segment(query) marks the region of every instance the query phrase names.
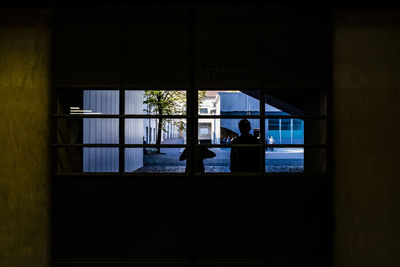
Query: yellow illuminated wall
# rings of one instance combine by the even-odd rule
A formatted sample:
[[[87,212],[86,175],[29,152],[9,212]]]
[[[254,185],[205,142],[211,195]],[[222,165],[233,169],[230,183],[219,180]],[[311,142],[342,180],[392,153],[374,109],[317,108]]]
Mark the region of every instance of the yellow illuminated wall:
[[[333,93],[334,125],[334,158],[335,174],[334,178],[335,234],[335,266],[384,266],[391,267],[400,266],[398,254],[400,246],[399,235],[400,211],[399,207],[400,149],[399,127],[400,117],[399,105],[400,97],[400,28],[400,11],[388,10],[367,10],[338,10],[335,15],[334,47],[334,89]]]
[[[50,75],[50,48],[51,40],[49,24],[49,13],[39,11],[0,11],[0,266],[8,267],[25,266],[30,267],[49,266],[49,235],[50,231],[49,216],[49,152],[50,132],[49,109]]]

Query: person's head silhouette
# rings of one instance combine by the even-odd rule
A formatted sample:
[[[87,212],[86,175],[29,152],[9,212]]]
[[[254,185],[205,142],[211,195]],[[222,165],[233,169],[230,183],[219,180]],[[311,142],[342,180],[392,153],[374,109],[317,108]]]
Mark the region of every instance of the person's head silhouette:
[[[250,129],[251,131],[251,126],[250,122],[246,119],[243,119],[239,122],[238,127],[239,125],[239,129],[241,133],[241,135],[245,135],[249,134]]]

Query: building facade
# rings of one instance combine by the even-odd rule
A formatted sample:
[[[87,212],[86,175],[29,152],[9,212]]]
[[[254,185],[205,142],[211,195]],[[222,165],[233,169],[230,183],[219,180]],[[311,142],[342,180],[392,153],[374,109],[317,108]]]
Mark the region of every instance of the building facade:
[[[240,91],[207,91],[205,99],[200,105],[199,110],[199,115],[259,115],[260,109],[260,101],[252,96]],[[266,138],[271,137],[275,140],[275,144],[304,144],[304,121],[300,119],[267,118],[265,124],[266,128],[265,130]],[[214,119],[199,119],[199,136],[200,142],[211,143],[215,144],[226,143],[226,140],[234,138],[240,134],[238,126],[240,119]],[[270,105],[265,103],[265,115],[292,115]],[[252,128],[251,132],[256,136],[260,130],[260,123],[259,119],[249,119]]]

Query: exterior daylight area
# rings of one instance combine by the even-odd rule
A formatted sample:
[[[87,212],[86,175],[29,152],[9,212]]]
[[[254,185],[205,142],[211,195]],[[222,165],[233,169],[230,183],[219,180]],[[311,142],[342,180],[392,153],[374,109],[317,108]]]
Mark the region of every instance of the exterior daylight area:
[[[132,115],[124,120],[124,143],[128,145],[143,145],[143,147],[127,147],[124,154],[125,172],[184,172],[186,163],[183,159],[179,160],[183,152],[186,141],[186,119],[182,118],[186,113],[186,91],[150,90],[125,90],[125,95],[124,111],[127,116]],[[230,155],[232,141],[240,135],[239,124],[242,116],[253,116],[248,119],[251,128],[250,133],[260,140],[260,118],[253,118],[260,115],[259,91],[245,91],[231,90],[229,91],[198,91],[198,144],[220,145],[220,147],[210,147],[211,151],[215,153],[216,157],[204,159],[205,172],[230,172]],[[82,131],[83,144],[118,144],[120,136],[119,120],[114,118],[84,118],[88,115],[119,114],[120,105],[119,100],[119,91],[113,90],[83,90],[83,107],[69,105],[69,114],[84,115]],[[278,118],[292,115],[266,103],[265,108],[265,144],[274,145],[283,145],[304,144],[304,120],[293,118]],[[304,163],[303,147],[266,147],[265,152],[265,167],[267,172],[302,172]],[[82,172],[118,172],[120,155],[117,148],[111,147],[84,147],[82,153]],[[67,166],[60,157],[60,167]],[[166,115],[170,117],[163,118],[159,115]],[[289,112],[290,104],[285,106]],[[65,126],[63,135],[67,131]]]

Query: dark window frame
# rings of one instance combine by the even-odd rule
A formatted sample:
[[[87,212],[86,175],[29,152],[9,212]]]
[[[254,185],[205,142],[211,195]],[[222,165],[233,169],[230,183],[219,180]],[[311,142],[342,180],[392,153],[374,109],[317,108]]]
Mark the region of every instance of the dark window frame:
[[[101,88],[67,88],[57,88],[61,90],[119,90],[120,100],[119,106],[120,114],[103,114],[99,115],[73,114],[60,114],[57,112],[51,116],[56,119],[61,118],[115,118],[119,119],[119,144],[67,144],[53,143],[53,148],[66,147],[112,147],[119,148],[119,172],[108,172],[107,174],[136,175],[141,175],[144,173],[129,172],[125,172],[125,161],[124,152],[125,148],[154,148],[158,147],[171,148],[194,148],[204,146],[210,148],[227,147],[231,147],[236,145],[216,144],[200,144],[197,142],[198,138],[198,130],[199,119],[241,119],[243,118],[260,120],[260,144],[255,146],[263,147],[264,149],[277,147],[294,148],[318,148],[326,150],[326,154],[330,152],[328,141],[323,144],[269,144],[265,142],[265,120],[269,118],[269,121],[283,119],[287,120],[294,119],[300,119],[304,120],[309,119],[330,120],[330,115],[303,115],[299,116],[291,115],[265,115],[265,92],[270,89],[250,89],[253,91],[258,91],[260,95],[260,115],[204,115],[199,112],[197,104],[198,100],[197,96],[199,91],[210,90],[217,90],[221,91],[221,89],[209,88],[196,89],[180,88],[181,91],[186,91],[187,111],[185,115],[155,115],[133,114],[125,114],[125,91],[130,91],[134,90],[139,91],[145,90],[142,88],[111,88],[107,87]],[[153,118],[154,119],[164,118],[177,119],[187,119],[187,125],[193,124],[192,128],[187,131],[187,143],[178,145],[162,144],[158,146],[154,144],[125,144],[125,120],[130,118],[143,119]],[[83,172],[68,173],[74,175],[97,175],[102,172]],[[260,173],[247,173],[250,175],[273,175],[277,173],[272,173],[264,171]],[[192,163],[195,158],[189,158],[187,163],[190,174],[191,173]],[[277,172],[292,175],[309,175],[305,172],[295,173]],[[265,153],[260,157],[260,161],[265,167]],[[198,110],[194,115],[188,115],[191,109]],[[230,173],[206,173],[206,175],[213,175],[228,174]],[[52,172],[56,175],[65,175],[66,173]],[[163,88],[163,90],[179,90],[174,88]],[[329,171],[324,171],[319,174],[324,174],[329,173]],[[181,173],[172,173],[177,175],[188,175]],[[204,173],[194,173],[197,175],[204,175]],[[171,173],[156,173],[162,175]],[[268,124],[268,128],[270,129],[271,124]],[[326,90],[320,90],[326,93]],[[194,94],[189,93],[194,91]]]
[[[296,181],[300,178],[305,180],[314,179],[319,182],[320,178],[327,178],[328,183],[331,176],[331,144],[332,138],[331,134],[332,126],[330,103],[331,99],[331,88],[317,88],[327,94],[328,110],[327,115],[321,116],[295,116],[265,115],[265,112],[260,112],[260,125],[261,137],[264,138],[265,134],[265,118],[282,118],[305,119],[309,118],[316,119],[327,119],[328,124],[326,140],[326,145],[274,145],[274,147],[292,147],[315,148],[322,148],[326,149],[327,172],[323,173],[268,173],[264,172],[258,173],[241,173],[237,174],[229,173],[194,173],[191,168],[188,174],[184,173],[111,173],[57,173],[55,160],[57,155],[55,150],[59,147],[69,146],[73,147],[77,145],[64,145],[58,144],[54,135],[57,131],[57,125],[56,121],[58,117],[69,117],[56,114],[53,109],[52,122],[52,177],[56,180],[60,178],[72,179],[84,177],[89,177],[89,179],[95,179],[99,177],[106,177],[115,180],[116,176],[122,178],[121,181],[126,178],[130,179],[133,177],[148,177],[161,176],[164,178],[181,176],[185,179],[188,178],[188,189],[190,197],[190,202],[188,206],[190,227],[189,234],[189,254],[191,257],[194,247],[193,228],[195,202],[194,198],[195,176],[210,176],[214,179],[219,179],[241,177],[245,177],[251,180],[255,176],[261,176],[265,182],[272,183],[279,180]],[[195,147],[204,146],[196,144],[197,140],[197,121],[199,117],[196,111],[197,105],[195,98],[198,90],[214,90],[211,88],[196,88],[194,85],[194,54],[191,52],[191,84],[190,88],[186,88],[188,95],[191,105],[187,112],[188,124],[188,136],[191,131],[186,147]],[[154,145],[133,145],[119,144],[116,146],[120,148],[131,147],[154,147]],[[254,88],[260,91],[261,98],[260,102],[265,100],[264,96],[266,88]],[[115,117],[121,119],[128,118],[142,118],[142,117],[119,115]],[[63,264],[63,260],[57,259],[53,254],[52,259],[53,263],[59,263]],[[53,103],[55,103],[55,93],[59,88],[53,84]],[[75,259],[72,263],[88,263],[83,259]],[[270,263],[270,259],[260,259],[257,263]],[[212,116],[212,118],[238,118],[240,117],[218,116]],[[125,90],[134,90],[134,88],[117,88],[113,87],[112,89]],[[191,258],[186,261],[178,263],[192,263],[193,259]],[[220,145],[204,145],[208,147],[220,147]],[[99,90],[103,89],[108,90],[112,88],[92,88]],[[124,214],[124,208],[120,207],[120,213]],[[193,162],[194,156],[188,159],[189,162]],[[191,40],[192,46],[195,40],[192,35]],[[255,118],[251,116],[242,116],[245,118]],[[84,116],[90,118],[97,118],[93,116]],[[129,263],[129,260],[124,260],[124,263]],[[138,263],[135,260],[131,260],[132,263]],[[89,91],[91,88],[82,88]],[[151,137],[151,128],[148,129]],[[263,109],[266,105],[260,105]],[[272,145],[260,145],[266,147]],[[154,263],[150,259],[148,263]],[[146,263],[146,261],[140,261],[140,263]],[[315,263],[320,261],[314,259]],[[191,15],[194,16],[194,9]],[[77,89],[72,87],[67,89]],[[124,134],[124,130],[119,132]],[[183,87],[178,90],[184,90]],[[204,115],[200,118],[206,118]],[[119,139],[124,141],[124,138]]]

